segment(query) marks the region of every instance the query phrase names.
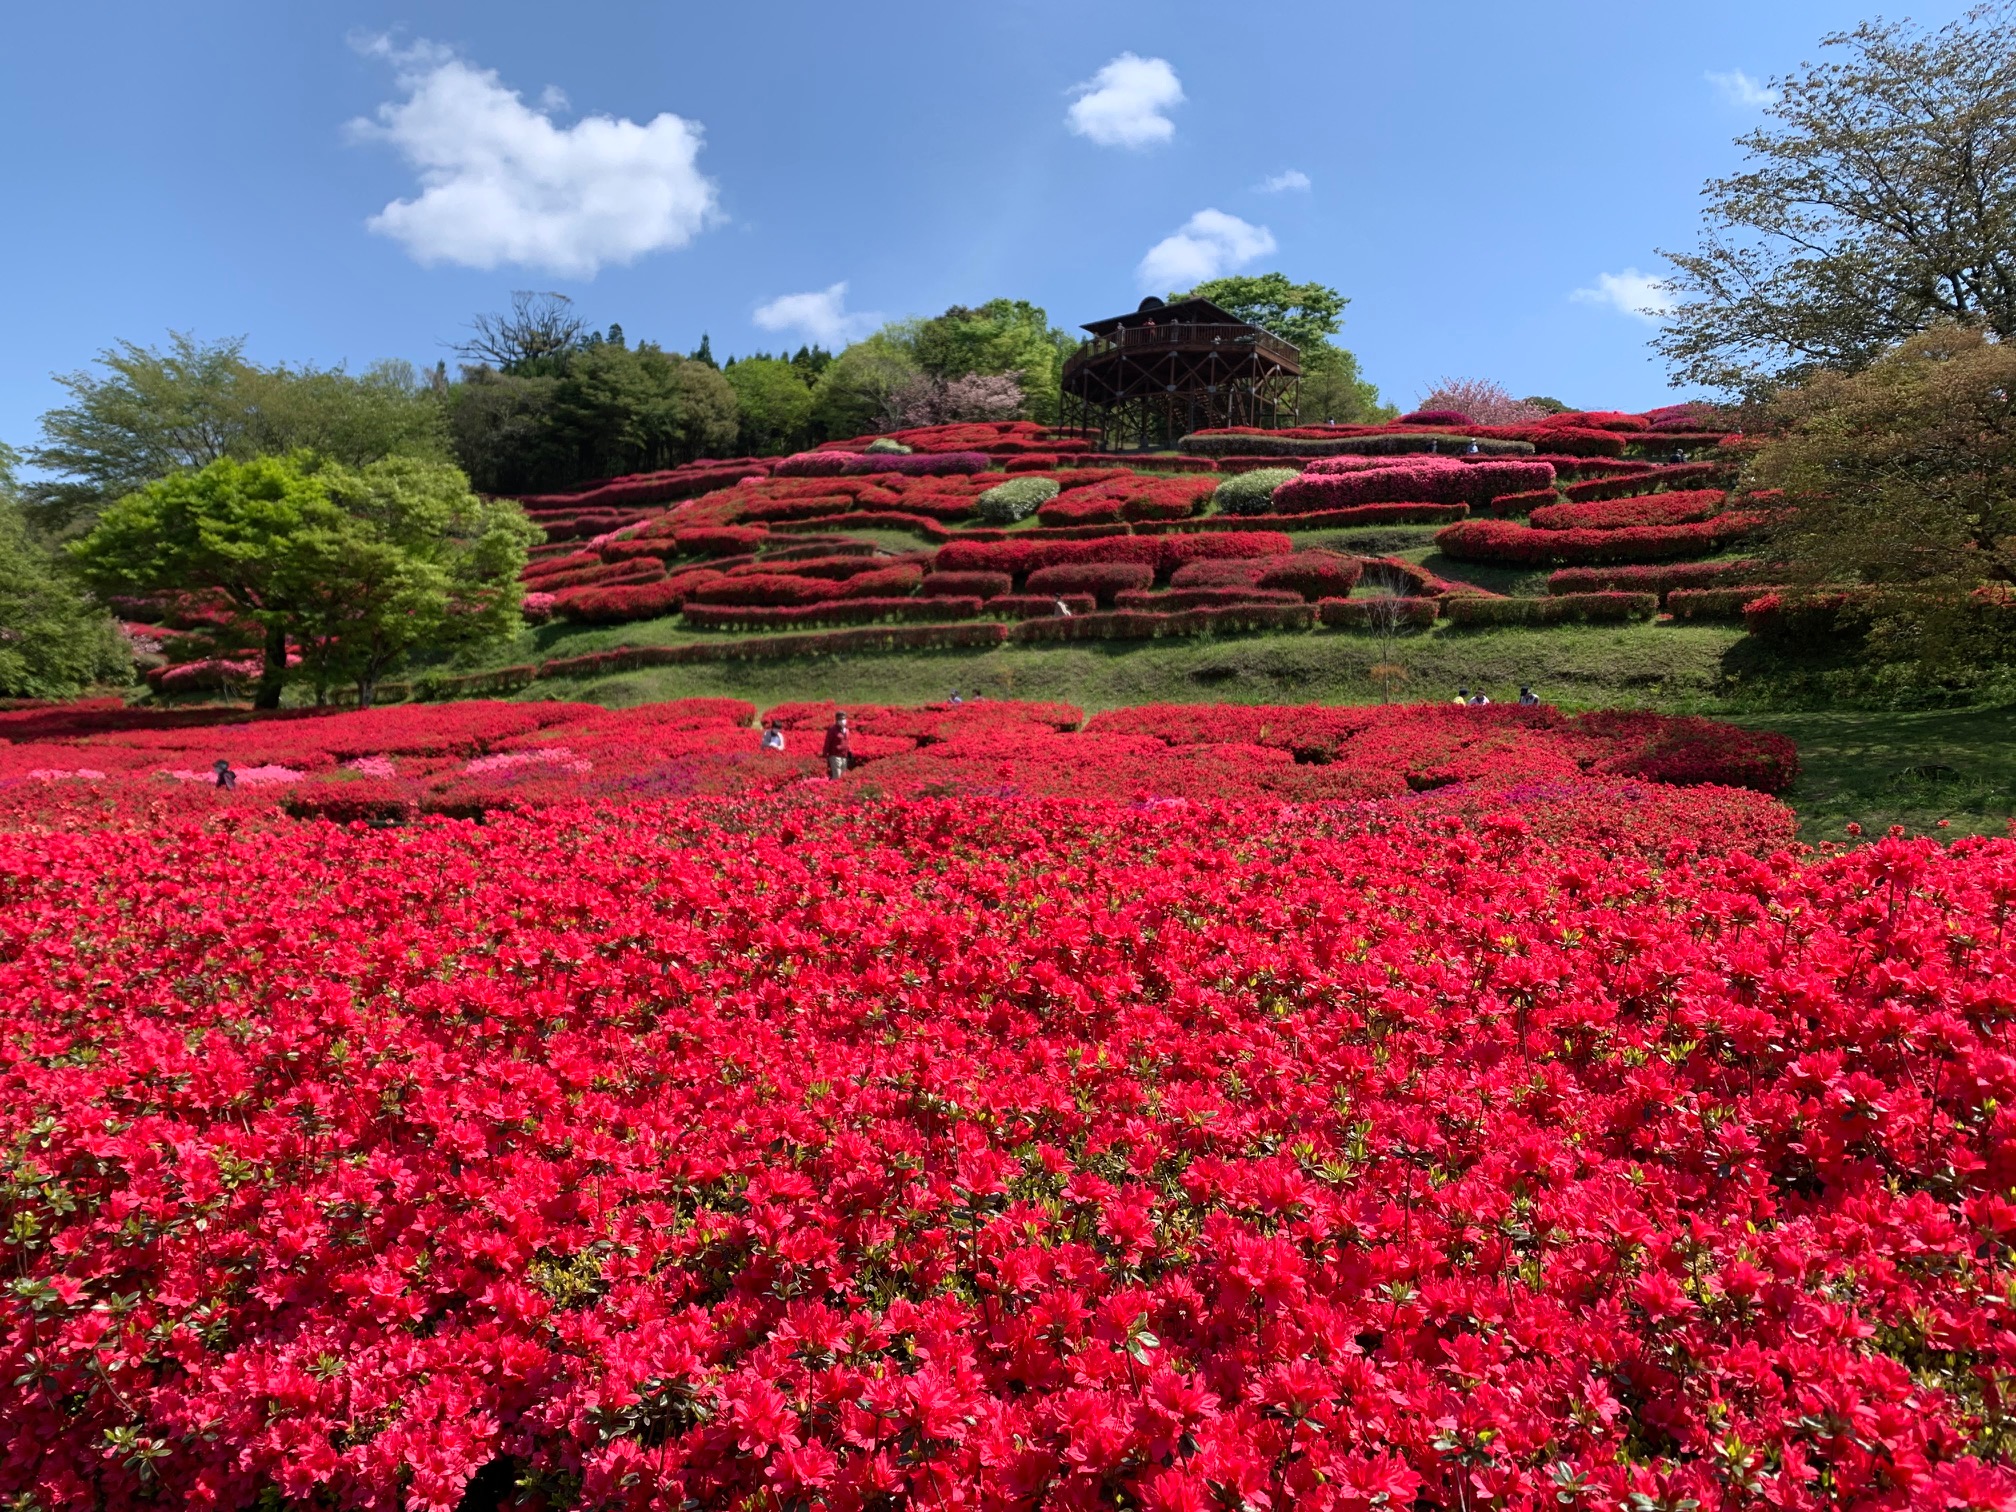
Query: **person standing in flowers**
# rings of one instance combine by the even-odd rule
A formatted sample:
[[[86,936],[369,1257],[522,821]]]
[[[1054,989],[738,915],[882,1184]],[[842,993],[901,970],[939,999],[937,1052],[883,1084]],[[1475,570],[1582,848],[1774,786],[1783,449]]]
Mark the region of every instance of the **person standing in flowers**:
[[[785,750],[785,738],[783,730],[772,721],[766,721],[761,738],[761,749],[765,751],[781,752]]]
[[[235,791],[237,784],[237,775],[227,759],[219,758],[213,762],[215,786],[226,791]]]
[[[851,754],[850,738],[847,717],[844,711],[836,711],[833,723],[825,733],[823,751],[826,760],[830,780],[838,780],[847,770]]]

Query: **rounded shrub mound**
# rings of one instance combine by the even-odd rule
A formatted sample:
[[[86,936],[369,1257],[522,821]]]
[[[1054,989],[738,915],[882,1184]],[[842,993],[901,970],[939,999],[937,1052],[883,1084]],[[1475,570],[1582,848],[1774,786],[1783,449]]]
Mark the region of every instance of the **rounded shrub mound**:
[[[1256,469],[1227,477],[1217,487],[1211,496],[1218,512],[1235,515],[1254,515],[1266,513],[1271,509],[1274,490],[1282,484],[1299,476],[1299,469],[1281,467]]]
[[[979,516],[990,523],[1003,525],[1015,523],[1028,517],[1060,492],[1060,486],[1054,478],[1028,475],[1012,478],[980,494],[976,503]]]

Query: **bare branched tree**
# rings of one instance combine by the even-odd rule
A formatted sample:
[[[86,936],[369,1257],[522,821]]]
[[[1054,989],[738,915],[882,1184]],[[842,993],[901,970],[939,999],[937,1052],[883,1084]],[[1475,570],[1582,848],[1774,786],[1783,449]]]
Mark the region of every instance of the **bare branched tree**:
[[[1872,21],[1822,39],[1829,58],[1798,76],[1773,81],[1767,123],[1737,140],[1751,162],[1746,171],[1706,184],[1701,246],[1691,253],[1663,253],[1678,270],[1667,286],[1676,299],[1656,345],[1671,365],[1675,383],[1757,394],[1821,370],[1856,371],[1906,337],[1949,321],[1977,326],[2005,338],[2016,336],[2016,5],[1996,0],[1927,35],[1905,22]]]
[[[545,360],[565,355],[581,343],[586,324],[574,313],[571,299],[555,291],[513,291],[509,311],[480,314],[470,322],[471,337],[450,347],[453,352],[469,361],[486,363],[504,372],[520,372]]]

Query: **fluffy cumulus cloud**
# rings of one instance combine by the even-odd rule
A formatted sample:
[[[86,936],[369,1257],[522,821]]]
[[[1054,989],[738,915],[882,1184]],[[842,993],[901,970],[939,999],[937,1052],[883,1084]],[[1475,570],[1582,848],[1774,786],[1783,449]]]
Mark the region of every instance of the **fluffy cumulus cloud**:
[[[1653,323],[1672,310],[1675,304],[1673,296],[1660,279],[1630,266],[1619,273],[1600,273],[1592,286],[1576,289],[1570,296],[1575,302],[1605,307]]]
[[[391,145],[416,171],[421,191],[412,198],[395,199],[367,221],[368,229],[396,240],[424,265],[443,262],[481,268],[516,265],[567,276],[592,277],[604,264],[626,264],[647,253],[682,247],[718,217],[716,187],[697,167],[703,128],[672,113],[661,113],[645,123],[594,115],[565,126],[554,120],[566,98],[551,88],[530,106],[495,74],[431,43],[399,48],[380,37],[362,45],[394,66],[401,98],[380,106],[374,118],[350,123],[354,139]]]
[[[1299,170],[1291,168],[1265,178],[1257,187],[1260,193],[1279,193],[1293,191],[1308,191],[1311,187],[1311,180],[1307,174]]]
[[[1728,104],[1743,108],[1758,108],[1776,105],[1782,96],[1778,90],[1760,82],[1741,70],[1709,72],[1704,76]]]
[[[1142,259],[1136,274],[1143,289],[1184,289],[1199,282],[1227,274],[1276,249],[1275,239],[1266,227],[1251,224],[1235,216],[1213,209],[1202,210],[1193,215],[1179,230],[1154,245]]]
[[[844,307],[847,283],[842,280],[820,291],[784,295],[758,306],[753,315],[754,324],[765,331],[795,333],[819,345],[836,349],[867,334],[883,321],[880,314],[847,312]]]
[[[1140,149],[1168,141],[1174,134],[1174,125],[1165,112],[1185,99],[1174,68],[1163,58],[1142,58],[1127,51],[1104,66],[1092,78],[1073,87],[1076,98],[1066,114],[1069,129],[1099,145]]]

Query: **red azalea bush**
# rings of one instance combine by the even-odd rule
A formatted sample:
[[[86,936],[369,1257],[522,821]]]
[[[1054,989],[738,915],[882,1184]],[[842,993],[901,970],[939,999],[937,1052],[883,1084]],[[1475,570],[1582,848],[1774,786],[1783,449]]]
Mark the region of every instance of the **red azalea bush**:
[[[693,603],[747,606],[785,606],[809,604],[837,597],[842,585],[821,578],[801,577],[786,572],[758,571],[732,577],[719,577],[695,587],[688,596]]]
[[[973,596],[983,599],[990,599],[1010,592],[1013,586],[1012,576],[1002,572],[948,571],[933,573],[924,580],[919,590],[924,596]]]
[[[693,592],[726,580],[713,571],[694,571],[674,575],[657,582],[621,587],[587,587],[570,589],[555,596],[551,609],[553,614],[572,623],[589,624],[627,623],[678,614]]]
[[[1273,513],[1296,514],[1376,503],[1413,502],[1483,506],[1495,496],[1550,487],[1555,476],[1549,463],[1489,460],[1464,465],[1453,458],[1437,462],[1412,461],[1395,465],[1325,472],[1326,462],[1313,462],[1301,475],[1278,486],[1272,497]]]
[[[1623,498],[1638,493],[1674,491],[1675,485],[1707,483],[1725,470],[1718,464],[1699,463],[1657,466],[1635,474],[1595,478],[1563,485],[1562,491],[1570,501],[1588,501]]]
[[[1540,566],[1555,563],[1644,562],[1701,554],[1722,548],[1741,537],[1757,522],[1757,516],[1730,511],[1698,524],[1631,527],[1603,530],[1581,529],[1540,530],[1510,521],[1487,519],[1463,521],[1437,532],[1436,541],[1439,550],[1457,560]]]
[[[1353,557],[1325,551],[1306,551],[1267,561],[1256,582],[1260,588],[1292,591],[1311,601],[1348,595],[1362,575],[1362,564]]]
[[[1726,494],[1720,488],[1650,494],[1604,502],[1554,503],[1532,510],[1528,523],[1541,530],[1586,529],[1608,530],[1629,527],[1691,524],[1714,518],[1726,508]]]
[[[1119,562],[1106,562],[1050,566],[1030,572],[1025,586],[1030,593],[1073,594],[1091,594],[1104,606],[1110,607],[1117,592],[1129,589],[1145,589],[1153,583],[1156,575],[1153,564]]]
[[[983,612],[991,619],[1010,621],[1049,617],[1057,614],[1057,605],[1060,600],[1072,615],[1092,613],[1097,607],[1097,601],[1091,594],[1018,594],[1010,593],[986,599]]]

